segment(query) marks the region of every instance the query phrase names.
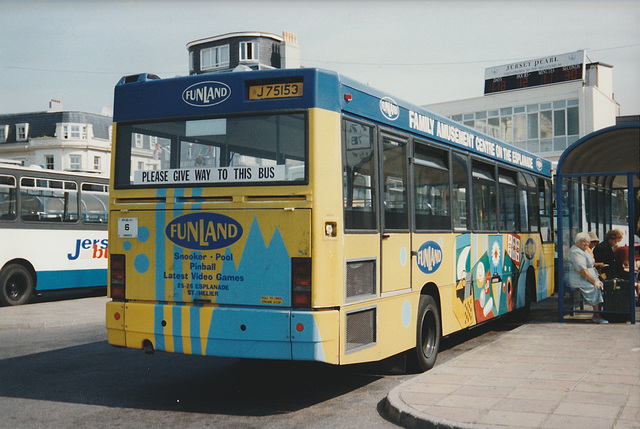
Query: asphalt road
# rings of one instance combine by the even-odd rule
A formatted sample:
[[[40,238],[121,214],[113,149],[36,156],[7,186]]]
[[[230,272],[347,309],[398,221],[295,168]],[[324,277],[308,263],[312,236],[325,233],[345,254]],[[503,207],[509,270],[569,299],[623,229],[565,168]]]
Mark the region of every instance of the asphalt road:
[[[140,351],[114,348],[106,343],[106,331],[101,322],[77,323],[71,326],[0,330],[0,428],[79,427],[262,427],[284,428],[293,427],[320,428],[334,427],[349,428],[392,428],[397,426],[384,418],[382,407],[387,394],[394,387],[414,376],[400,372],[401,361],[394,359],[383,363],[340,367],[311,363],[228,359],[158,353],[147,355]],[[439,363],[489,341],[515,325],[496,323],[444,340]],[[85,300],[46,303],[54,308],[58,306],[81,305]],[[105,297],[89,298],[104,301]],[[0,307],[0,319],[5,309]]]

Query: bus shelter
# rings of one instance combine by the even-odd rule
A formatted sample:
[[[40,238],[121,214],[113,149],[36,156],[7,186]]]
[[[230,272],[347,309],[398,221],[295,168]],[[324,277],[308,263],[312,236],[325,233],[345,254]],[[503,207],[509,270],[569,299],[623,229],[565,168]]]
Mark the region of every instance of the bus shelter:
[[[565,291],[568,287],[564,273],[570,266],[565,260],[578,232],[594,231],[602,242],[606,231],[615,228],[628,231],[628,243],[625,238],[619,245],[628,246],[629,266],[628,278],[629,282],[628,307],[624,304],[618,310],[609,310],[604,302],[604,315],[628,316],[632,324],[636,322],[635,299],[635,283],[637,272],[634,238],[638,233],[640,162],[640,122],[633,122],[603,129],[590,134],[577,141],[564,152],[558,161],[555,185],[557,218],[557,253],[558,315],[560,323],[564,321],[565,314],[577,312],[592,312],[565,306]]]

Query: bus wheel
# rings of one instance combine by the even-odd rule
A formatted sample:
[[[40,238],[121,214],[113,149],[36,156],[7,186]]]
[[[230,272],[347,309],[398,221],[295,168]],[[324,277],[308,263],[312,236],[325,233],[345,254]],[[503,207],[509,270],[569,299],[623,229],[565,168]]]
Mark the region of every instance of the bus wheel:
[[[0,304],[5,305],[19,305],[24,304],[29,301],[32,295],[34,287],[34,282],[31,273],[23,266],[19,264],[11,264],[4,268],[0,273]]]
[[[417,323],[417,330],[415,356],[415,360],[411,359],[409,363],[411,370],[426,371],[432,368],[435,364],[439,348],[441,336],[441,325],[440,316],[437,304],[433,297],[429,295],[421,295],[419,305]]]

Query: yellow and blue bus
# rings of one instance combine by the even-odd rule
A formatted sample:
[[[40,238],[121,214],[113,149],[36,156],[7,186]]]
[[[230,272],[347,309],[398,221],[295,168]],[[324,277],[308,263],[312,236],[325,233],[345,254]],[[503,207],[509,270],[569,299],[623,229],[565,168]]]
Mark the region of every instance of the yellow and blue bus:
[[[551,195],[551,164],[546,160],[327,70],[290,69],[198,75],[166,79],[147,74],[124,77],[115,88],[113,148],[110,196],[110,285],[106,316],[109,343],[115,346],[189,354],[249,358],[318,361],[338,365],[375,361],[405,352],[418,369],[427,370],[434,365],[441,337],[519,309],[553,294],[554,260]]]
[[[108,239],[107,235],[109,179],[95,174],[50,170],[39,167],[24,167],[0,161],[0,305],[20,305],[28,302],[32,296],[52,291],[84,288],[105,290],[107,286]]]

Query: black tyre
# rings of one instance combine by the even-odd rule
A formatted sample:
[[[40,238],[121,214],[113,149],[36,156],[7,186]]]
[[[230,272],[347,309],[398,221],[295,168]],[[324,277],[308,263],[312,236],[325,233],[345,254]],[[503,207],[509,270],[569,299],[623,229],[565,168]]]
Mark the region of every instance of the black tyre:
[[[526,322],[529,316],[530,312],[531,303],[536,301],[536,282],[535,273],[531,267],[526,274],[525,299],[525,305],[521,308],[514,311],[512,315],[512,321],[518,323],[522,323]]]
[[[435,365],[441,338],[441,321],[438,306],[433,297],[429,295],[421,295],[418,311],[416,345],[414,358],[409,360],[409,369],[420,371],[428,371]]]
[[[10,264],[3,269],[0,273],[0,304],[5,305],[19,305],[27,303],[31,298],[34,288],[34,280],[28,269],[19,264]]]

